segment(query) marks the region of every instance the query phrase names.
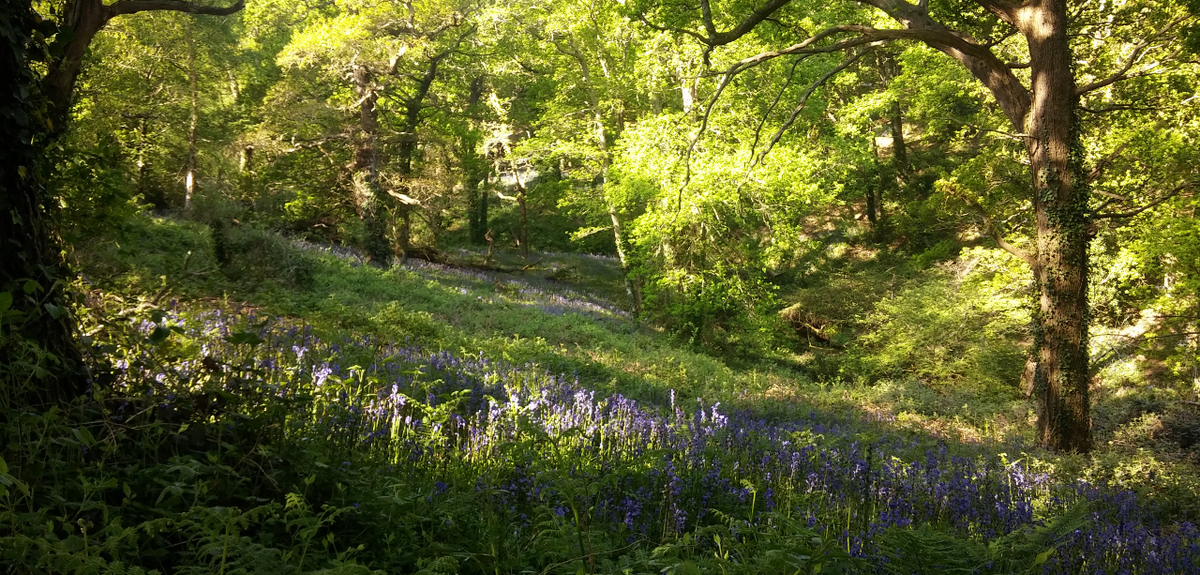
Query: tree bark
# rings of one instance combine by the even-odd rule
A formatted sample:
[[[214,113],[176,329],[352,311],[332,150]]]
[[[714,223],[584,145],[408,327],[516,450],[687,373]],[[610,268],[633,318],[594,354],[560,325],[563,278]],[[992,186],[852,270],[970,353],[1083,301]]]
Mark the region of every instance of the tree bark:
[[[1029,14],[1021,20],[1021,30],[1029,44],[1032,86],[1034,90],[1024,128],[1033,179],[1037,234],[1037,252],[1034,273],[1039,295],[1036,312],[1035,355],[1038,360],[1034,382],[1034,395],[1038,398],[1039,410],[1037,429],[1040,444],[1059,451],[1085,452],[1091,448],[1088,386],[1090,382],[1088,347],[1089,311],[1087,297],[1089,191],[1078,132],[1076,87],[1072,67],[1072,53],[1067,35],[1068,19],[1066,0],[1042,0],[1028,6]]]
[[[392,254],[386,235],[386,209],[384,197],[378,181],[378,166],[376,142],[378,129],[377,108],[377,93],[367,66],[359,65],[353,69],[354,90],[359,99],[359,132],[356,139],[354,171],[354,190],[357,210],[364,227],[364,248],[372,265],[383,267],[390,265]]]
[[[30,2],[0,0],[0,10],[6,17],[0,20],[0,77],[7,79],[0,83],[0,133],[7,135],[0,143],[0,213],[5,231],[0,238],[0,296],[7,303],[0,306],[0,357],[0,405],[10,407],[67,401],[86,393],[88,384],[63,287],[69,276],[48,210],[54,203],[37,177],[37,166],[47,142],[50,126],[40,112],[44,97],[39,93],[37,74],[31,69],[31,53],[37,50],[32,33],[37,24]]]

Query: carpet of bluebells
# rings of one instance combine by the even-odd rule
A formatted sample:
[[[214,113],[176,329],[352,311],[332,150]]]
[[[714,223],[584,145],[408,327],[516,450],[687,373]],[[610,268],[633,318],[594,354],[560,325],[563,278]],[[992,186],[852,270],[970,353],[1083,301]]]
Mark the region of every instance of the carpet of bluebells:
[[[130,388],[165,410],[180,402],[219,365],[234,375],[221,381],[252,381],[260,404],[283,403],[290,408],[275,430],[292,442],[320,436],[328,464],[428,479],[430,500],[471,492],[519,531],[534,532],[548,509],[564,524],[605,530],[630,543],[690,540],[698,549],[721,550],[720,537],[699,537],[711,525],[724,525],[727,547],[744,534],[792,524],[822,536],[868,572],[884,573],[914,551],[884,546],[899,539],[881,535],[933,525],[961,541],[984,545],[1041,527],[1052,535],[1036,558],[1033,573],[1200,573],[1200,532],[1193,524],[1159,524],[1149,504],[1128,492],[1080,482],[1062,482],[1001,455],[969,458],[951,455],[947,448],[918,449],[915,443],[825,421],[812,414],[770,418],[698,400],[648,404],[618,394],[602,396],[571,374],[552,373],[533,365],[511,366],[481,356],[410,347],[368,338],[322,340],[308,327],[237,312],[177,312],[143,323],[145,334],[165,333],[196,349],[195,359],[176,363],[149,378],[137,370],[156,364],[147,358],[125,357],[117,365]],[[1083,519],[1058,533],[1045,527],[1074,511]],[[563,298],[572,313],[608,314],[607,310]],[[229,391],[244,397],[252,392],[242,388]]]

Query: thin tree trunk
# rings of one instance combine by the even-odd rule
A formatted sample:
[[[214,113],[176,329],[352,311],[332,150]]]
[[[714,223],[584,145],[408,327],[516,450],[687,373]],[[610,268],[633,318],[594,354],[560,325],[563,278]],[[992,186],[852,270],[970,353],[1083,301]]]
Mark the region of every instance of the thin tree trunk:
[[[196,49],[194,37],[193,24],[189,18],[186,27],[186,39],[188,46],[188,67],[190,98],[190,114],[188,140],[188,152],[186,162],[184,211],[192,210],[195,185],[197,161],[198,97],[198,77],[196,65]]]
[[[239,167],[239,190],[243,199],[252,198],[253,170],[253,160],[255,148],[253,145],[245,145],[242,149],[240,156]]]
[[[865,195],[866,199],[866,215],[873,231],[878,225],[878,221],[876,213],[876,187],[872,184],[867,190]]]
[[[527,188],[520,174],[520,169],[518,163],[514,161],[512,164],[514,177],[517,187],[517,198],[519,209],[519,235],[518,239],[523,259],[529,259],[528,224],[527,199]]]
[[[589,106],[592,112],[598,147],[602,156],[601,171],[598,177],[599,183],[598,188],[604,196],[604,201],[612,223],[613,237],[622,271],[627,294],[636,313],[640,313],[642,300],[640,286],[630,277],[631,267],[625,248],[625,241],[618,211],[615,205],[604,190],[611,162],[608,150],[608,139],[599,104],[598,94],[591,80],[590,67],[582,51],[571,37],[570,42],[571,54],[580,66],[581,78],[587,94]],[[686,90],[687,79],[683,80],[685,97],[685,106],[690,106],[688,98],[692,94]]]
[[[896,184],[898,188],[902,186],[908,171],[909,164],[904,136],[902,107],[898,99],[897,100],[892,103],[890,123],[890,130],[892,138],[893,158],[893,167],[895,171]]]
[[[479,190],[478,213],[479,230],[483,232],[483,239],[489,246],[489,251],[492,241],[487,239],[489,231],[489,203],[490,181],[490,170],[484,170],[483,183]]]

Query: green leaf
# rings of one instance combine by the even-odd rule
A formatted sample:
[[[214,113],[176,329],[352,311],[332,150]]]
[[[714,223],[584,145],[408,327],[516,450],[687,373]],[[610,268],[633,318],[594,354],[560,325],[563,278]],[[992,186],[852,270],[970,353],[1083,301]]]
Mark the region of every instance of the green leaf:
[[[157,345],[165,341],[172,331],[168,328],[160,326],[155,328],[147,339],[150,344]]]
[[[26,294],[31,294],[42,289],[41,285],[37,281],[33,280],[27,280],[24,285],[23,289]]]
[[[13,295],[9,292],[0,292],[0,314],[2,314],[10,308],[13,300]]]
[[[1056,548],[1052,547],[1037,555],[1034,561],[1032,566],[1035,567],[1043,565],[1056,550]]]
[[[93,435],[85,428],[80,427],[73,430],[76,437],[83,445],[89,447],[93,446],[96,442]]]
[[[47,311],[50,314],[51,318],[56,320],[59,319],[62,314],[61,308],[51,303],[48,302],[42,305]]]

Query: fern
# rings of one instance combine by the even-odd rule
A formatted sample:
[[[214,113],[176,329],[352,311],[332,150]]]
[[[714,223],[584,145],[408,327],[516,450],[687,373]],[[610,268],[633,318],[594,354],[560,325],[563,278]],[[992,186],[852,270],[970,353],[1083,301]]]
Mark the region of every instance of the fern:
[[[987,550],[982,545],[961,539],[927,524],[914,528],[890,527],[879,537],[878,546],[881,554],[886,560],[883,567],[890,573],[909,575],[916,573],[937,573],[947,575],[959,574],[970,575],[980,572],[988,562]]]
[[[459,562],[453,556],[441,556],[425,564],[421,570],[417,571],[415,575],[456,575],[459,571]]]

